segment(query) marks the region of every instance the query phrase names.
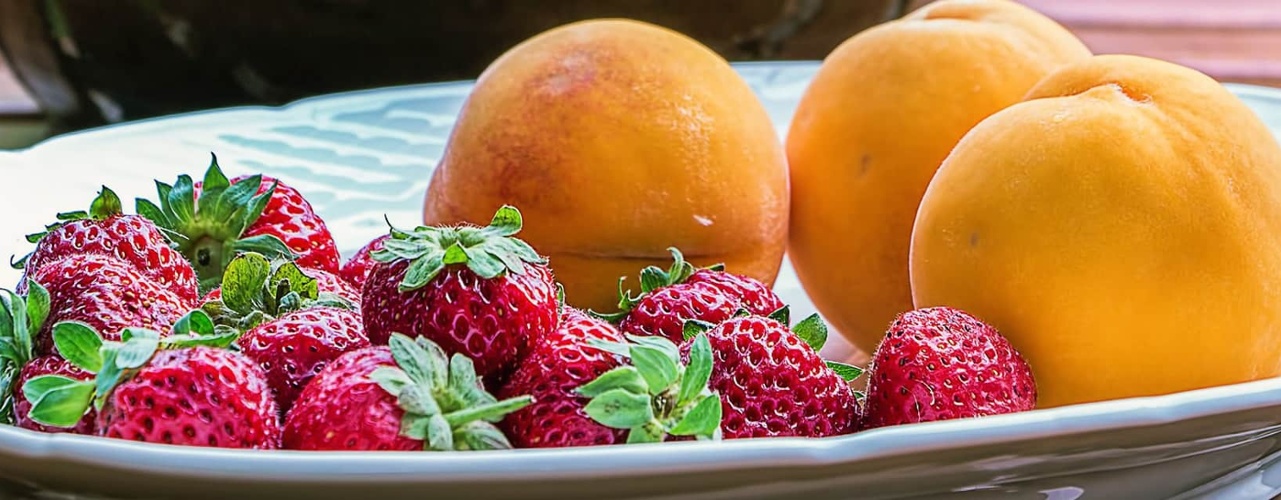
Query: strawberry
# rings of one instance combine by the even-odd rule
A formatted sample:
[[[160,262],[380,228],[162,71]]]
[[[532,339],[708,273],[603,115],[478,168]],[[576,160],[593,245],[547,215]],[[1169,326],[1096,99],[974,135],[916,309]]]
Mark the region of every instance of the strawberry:
[[[39,283],[29,282],[27,298],[6,290],[0,290],[0,423],[15,425],[22,428],[44,432],[69,432],[81,434],[94,434],[94,414],[85,415],[73,428],[66,429],[47,427],[33,421],[28,416],[31,404],[20,389],[26,381],[41,375],[59,375],[84,381],[93,375],[82,371],[57,356],[34,357],[32,335],[39,331],[48,314],[49,294]]]
[[[669,440],[721,440],[722,403],[719,395],[707,387],[713,368],[712,352],[706,336],[700,334],[692,340],[684,364],[677,345],[663,337],[627,335],[628,342],[616,342],[591,339],[587,341],[591,347],[620,356],[632,364],[615,368],[574,389],[576,394],[588,399],[582,410],[590,419],[606,427],[626,431],[626,443],[648,443]],[[532,432],[549,432],[535,427]],[[549,422],[558,422],[554,417]]]
[[[32,276],[44,265],[67,256],[91,254],[108,256],[132,265],[143,275],[168,290],[189,305],[194,305],[197,295],[195,272],[185,258],[169,246],[168,240],[152,222],[143,217],[122,214],[120,200],[112,190],[104,186],[88,211],[57,214],[59,222],[47,226],[45,232],[29,235],[28,240],[38,244],[36,249],[23,259],[24,276]],[[16,291],[25,294],[25,278]]]
[[[59,323],[55,328],[55,341],[67,360],[96,377],[89,382],[56,375],[35,377],[25,383],[22,390],[32,405],[29,418],[45,426],[71,427],[92,408],[98,411],[96,422],[100,436],[156,443],[229,448],[273,449],[279,446],[280,432],[277,409],[262,372],[243,355],[220,347],[235,337],[173,335],[163,340],[157,331],[135,328],[124,329],[121,342],[104,341],[89,327],[80,323]],[[197,312],[187,319],[189,326],[211,327],[210,319]]]
[[[341,277],[357,289],[362,288],[369,271],[376,263],[371,254],[375,251],[381,250],[390,235],[381,235],[368,243],[357,251],[353,256],[342,265],[339,273]]]
[[[619,366],[619,360],[609,353],[590,346],[589,341],[622,342],[624,338],[613,325],[587,315],[576,309],[566,308],[563,312],[557,329],[538,339],[528,356],[521,363],[499,393],[499,398],[527,394],[533,396],[534,403],[509,415],[500,425],[517,448],[525,448],[605,445],[623,442],[624,431],[603,426],[593,420],[583,411],[588,400],[575,392],[578,387]]]
[[[414,339],[396,333],[389,340],[389,345],[373,347],[347,353],[326,367],[304,390],[287,416],[284,428],[284,447],[297,450],[432,450],[436,451],[497,449],[510,448],[510,442],[494,424],[507,414],[528,404],[532,400],[528,396],[499,401],[483,389],[470,360],[460,354],[448,357],[438,345],[422,337]]]
[[[821,359],[818,353],[827,337],[826,327],[816,314],[789,329],[786,325],[787,310],[782,308],[774,318],[757,316],[735,317],[704,332],[715,356],[709,386],[722,395],[724,417],[721,426],[726,439],[782,436],[822,437],[854,432],[858,416],[856,397],[848,382],[862,373],[858,368]],[[684,350],[691,350],[691,344],[687,343]]]
[[[321,291],[322,281],[311,276],[327,276],[342,287],[350,286],[330,274],[314,270],[303,270],[290,261],[270,261],[259,253],[246,253],[236,257],[228,264],[219,293],[201,308],[216,323],[245,333],[237,342],[241,351],[263,369],[282,413],[286,412],[308,381],[328,363],[344,353],[369,346],[358,311],[345,298]]]
[[[714,266],[710,268],[696,269],[685,282],[693,284],[704,283],[715,287],[732,297],[737,297],[741,308],[754,315],[767,316],[781,309],[785,306],[781,299],[765,284],[752,278],[723,271],[723,266]]]
[[[13,407],[14,425],[21,428],[48,433],[69,433],[87,435],[97,435],[96,411],[90,408],[70,429],[43,425],[31,419],[29,415],[32,405],[20,389],[14,393]],[[22,388],[29,380],[42,376],[52,375],[61,376],[72,380],[87,382],[92,380],[94,375],[79,368],[59,356],[53,355],[35,358],[23,366],[14,384],[14,388]]]
[[[348,352],[368,347],[370,343],[364,334],[359,315],[351,310],[329,307],[316,307],[289,313],[254,327],[237,341],[241,351],[263,369],[281,411],[286,413],[307,383],[329,363]]]
[[[865,429],[910,423],[1001,414],[1034,409],[1036,400],[1036,386],[1027,362],[997,330],[965,312],[945,307],[934,307],[904,313],[897,317],[873,355],[863,425]]]
[[[159,227],[178,235],[178,249],[194,266],[203,293],[217,285],[228,262],[238,253],[253,251],[272,257],[295,256],[299,266],[337,273],[339,257],[334,240],[323,221],[297,191],[273,179],[258,175],[227,179],[214,157],[201,183],[195,183],[190,176],[183,175],[172,185],[157,182],[159,204],[143,199],[137,199],[137,212],[151,220]]]
[[[782,302],[767,286],[750,278],[724,272],[721,265],[703,269],[696,269],[686,261],[678,249],[670,248],[674,258],[671,268],[665,271],[652,265],[641,271],[641,296],[635,297],[622,289],[623,279],[619,283],[620,294],[619,313],[598,316],[618,323],[621,330],[628,334],[665,337],[678,343],[684,340],[684,325],[687,321],[696,320],[714,324],[727,320],[741,310],[758,315],[767,315],[782,308]]]
[[[62,321],[83,321],[104,334],[107,339],[117,340],[122,329],[130,326],[166,331],[191,308],[191,304],[177,296],[164,286],[145,277],[141,271],[127,263],[101,254],[73,255],[45,263],[29,277],[44,286],[50,295],[50,311],[48,320],[36,337],[36,352],[42,355],[54,353],[50,327]]]
[[[371,253],[377,263],[371,270],[363,289],[361,306],[366,332],[374,345],[385,344],[393,332],[425,337],[437,343],[448,353],[461,353],[473,359],[478,375],[500,377],[506,374],[527,350],[532,339],[555,329],[558,318],[557,288],[545,260],[527,244],[512,236],[521,230],[522,220],[518,210],[505,206],[498,210],[488,227],[420,227],[408,232],[393,229],[384,249]]]

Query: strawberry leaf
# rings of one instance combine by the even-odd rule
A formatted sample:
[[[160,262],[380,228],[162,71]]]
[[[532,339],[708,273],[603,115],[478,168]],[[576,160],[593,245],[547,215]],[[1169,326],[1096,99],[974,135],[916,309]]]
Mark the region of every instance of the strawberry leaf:
[[[595,379],[574,389],[578,394],[585,397],[592,398],[610,390],[621,389],[628,392],[638,394],[648,394],[648,387],[646,382],[635,367],[629,366],[622,366],[606,372]]]
[[[25,300],[27,325],[29,334],[40,330],[50,312],[51,300],[49,293],[45,288],[34,280],[27,279],[27,296]]]
[[[512,206],[504,205],[497,210],[485,231],[491,234],[505,237],[517,234],[523,228],[523,218],[520,212]]]
[[[790,307],[786,305],[773,312],[768,315],[768,318],[772,319],[784,325],[788,325],[791,324],[790,317]]]
[[[793,327],[792,331],[809,345],[816,352],[822,349],[826,342],[828,335],[828,331],[826,325],[818,314],[816,313],[804,319]]]
[[[605,426],[622,429],[631,429],[642,425],[654,419],[653,410],[648,396],[634,393],[621,389],[614,389],[603,393],[594,398],[585,406],[584,411],[594,420]]]
[[[713,364],[711,345],[706,335],[698,335],[690,346],[689,361],[681,378],[681,385],[678,397],[677,404],[682,405],[692,401],[706,390],[709,382]]]
[[[683,325],[683,336],[686,341],[714,328],[714,325],[705,321],[693,319],[685,321]]]
[[[865,370],[859,367],[834,361],[825,361],[825,364],[836,373],[845,381],[851,381],[857,378],[863,374]]]
[[[657,394],[673,383],[679,375],[679,359],[661,349],[646,345],[633,345],[630,350],[633,364],[646,382],[651,394]]]
[[[485,279],[491,279],[496,277],[503,273],[508,267],[503,260],[488,252],[481,248],[474,247],[466,248],[457,245],[450,247],[450,249],[459,248],[465,255],[465,261],[473,272]],[[514,255],[508,257],[514,259]],[[523,271],[523,264],[521,268]]]
[[[643,269],[640,274],[642,293],[648,293],[668,285],[669,276],[666,272],[659,268],[654,266],[650,266]]]
[[[374,372],[370,373],[367,377],[385,391],[394,396],[399,396],[406,386],[412,385],[414,383],[402,369],[390,367],[379,367]]]
[[[23,385],[23,394],[32,405],[28,417],[37,423],[52,427],[69,428],[74,427],[87,411],[94,394],[94,384],[54,375],[46,375],[33,378]]]
[[[712,394],[703,397],[698,400],[692,410],[683,417],[670,431],[671,435],[684,436],[705,436],[712,435],[719,429],[722,419],[722,404],[718,395]]]
[[[398,286],[398,290],[403,293],[409,291],[420,289],[435,278],[445,268],[445,250],[437,249],[414,261],[408,268],[402,281]]]
[[[262,304],[255,299],[261,296],[262,291],[268,280],[271,270],[270,262],[264,255],[257,253],[246,253],[236,257],[228,264],[222,280],[221,300],[228,307],[235,311],[244,312],[261,308]]]
[[[628,435],[627,444],[638,444],[662,442],[666,436],[666,431],[659,425],[651,422],[631,430]]]
[[[103,185],[100,193],[91,203],[88,215],[94,219],[104,219],[111,216],[123,214],[123,209],[122,202],[115,192]]]
[[[508,439],[499,429],[489,422],[471,422],[455,433],[455,448],[461,450],[485,450],[508,449],[512,447]]]
[[[115,360],[115,365],[121,370],[138,368],[144,365],[149,360],[159,347],[160,343],[160,334],[152,330],[137,328],[127,328],[122,331],[123,343],[120,347]]]
[[[404,411],[400,429],[401,435],[424,442],[424,449],[444,451],[459,449],[476,449],[480,446],[511,447],[504,436],[497,438],[485,427],[491,422],[499,422],[504,415],[530,404],[532,398],[525,396],[499,401],[483,390],[475,373],[473,362],[459,353],[449,359],[438,345],[426,338],[411,339],[403,334],[395,333],[388,343],[397,367],[383,366],[366,376],[383,390],[396,397],[398,406]],[[476,432],[474,436],[466,437],[466,432]]]
[[[77,322],[60,322],[53,327],[53,340],[59,354],[72,364],[90,373],[97,373],[102,369],[103,359],[100,351],[104,343],[96,331],[86,324]]]
[[[197,309],[191,311],[175,322],[172,328],[174,335],[213,335],[215,332],[215,326],[209,315],[202,310]]]

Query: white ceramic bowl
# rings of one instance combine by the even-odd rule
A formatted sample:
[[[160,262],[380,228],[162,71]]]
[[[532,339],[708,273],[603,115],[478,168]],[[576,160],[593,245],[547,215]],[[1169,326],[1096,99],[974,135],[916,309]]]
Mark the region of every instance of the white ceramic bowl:
[[[1281,491],[1281,403],[1281,379],[1155,397],[1130,399],[979,419],[901,426],[828,439],[771,439],[556,450],[460,453],[347,453],[251,452],[151,445],[81,436],[50,436],[0,426],[0,495],[51,495],[40,490],[125,498],[634,498],[886,498],[952,496],[963,498],[1268,498]],[[0,153],[0,198],[8,210],[0,222],[0,253],[21,255],[30,249],[21,236],[40,227],[53,213],[84,206],[105,180],[124,197],[152,195],[152,178],[170,180],[181,172],[201,172],[213,150],[229,173],[262,172],[285,179],[306,194],[328,223],[346,254],[385,229],[384,213],[397,225],[416,225],[429,176],[470,84],[448,83],[349,93],[305,100],[283,108],[236,108],[157,119],[67,135],[18,153]],[[817,67],[816,62],[736,65],[766,104],[782,136],[792,110]],[[1275,130],[1281,130],[1281,92],[1249,86],[1230,86]],[[776,286],[800,316],[813,310],[789,267]],[[0,270],[0,283],[15,283],[18,273]]]

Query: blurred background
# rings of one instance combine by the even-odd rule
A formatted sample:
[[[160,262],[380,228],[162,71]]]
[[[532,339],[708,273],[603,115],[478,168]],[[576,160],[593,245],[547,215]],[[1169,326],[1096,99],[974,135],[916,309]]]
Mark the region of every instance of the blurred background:
[[[58,132],[179,112],[243,104],[280,104],[311,95],[372,87],[474,78],[498,55],[527,37],[569,21],[600,17],[630,17],[663,25],[694,37],[732,61],[820,59],[852,34],[925,5],[926,0],[155,0],[0,0],[0,148],[22,148]],[[1158,57],[1194,67],[1224,81],[1281,86],[1281,0],[1021,0],[1072,29],[1097,53],[1124,52]]]

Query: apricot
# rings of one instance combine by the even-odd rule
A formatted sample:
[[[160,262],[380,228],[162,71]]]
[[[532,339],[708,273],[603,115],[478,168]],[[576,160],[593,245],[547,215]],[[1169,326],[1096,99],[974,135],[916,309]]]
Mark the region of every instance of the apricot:
[[[549,258],[558,280],[564,284],[569,304],[608,312],[618,305],[618,277],[630,276],[629,284],[635,287],[637,270],[649,265],[665,266],[671,262],[668,247],[677,246],[696,266],[724,262],[728,270],[772,284],[780,267],[787,234],[789,193],[785,158],[780,141],[762,104],[725,60],[694,40],[658,26],[627,20],[593,20],[566,25],[535,36],[506,52],[483,72],[463,107],[429,187],[424,206],[426,224],[485,223],[499,205],[512,204],[523,212],[525,224],[521,237]]]
[[[999,0],[945,0],[927,6],[902,19],[875,27],[852,37],[828,56],[801,101],[787,137],[787,154],[791,170],[792,196],[789,256],[804,287],[821,313],[856,347],[871,353],[896,314],[912,309],[908,272],[908,252],[912,224],[922,195],[936,169],[962,135],[986,116],[1018,101],[1041,78],[1060,65],[1089,58],[1089,51],[1070,33],[1050,19],[1015,3]]]
[[[1040,407],[1178,392],[1281,375],[1281,158],[1281,147],[1259,118],[1223,86],[1199,72],[1170,63],[1133,56],[1100,56],[1056,71],[1031,90],[1026,100],[988,117],[967,134],[946,159],[924,195],[913,233],[910,273],[917,306],[947,305],[967,310],[997,327],[1029,361],[1038,385]]]

